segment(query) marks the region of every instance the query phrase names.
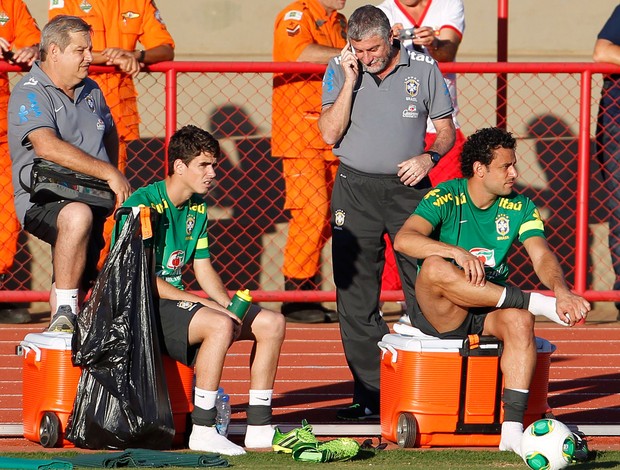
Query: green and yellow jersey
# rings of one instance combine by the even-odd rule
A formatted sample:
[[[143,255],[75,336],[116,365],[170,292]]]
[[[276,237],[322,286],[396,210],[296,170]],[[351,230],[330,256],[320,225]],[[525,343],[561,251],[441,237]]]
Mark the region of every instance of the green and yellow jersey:
[[[207,207],[201,196],[195,195],[180,207],[176,207],[170,202],[164,181],[160,181],[138,189],[124,202],[123,207],[136,207],[141,206],[152,207],[159,215],[157,223],[153,226],[154,240],[155,270],[156,275],[179,289],[183,289],[182,274],[183,267],[193,259],[209,258],[210,254],[207,233]]]
[[[500,284],[506,284],[509,272],[507,261],[507,256],[515,239],[522,243],[529,238],[535,236],[544,237],[544,225],[538,210],[532,201],[527,197],[513,192],[512,195],[499,197],[492,206],[484,210],[476,207],[470,198],[467,188],[467,179],[452,179],[440,184],[429,192],[417,207],[415,214],[427,220],[434,228],[432,238],[448,244],[461,247],[484,261],[488,280]]]

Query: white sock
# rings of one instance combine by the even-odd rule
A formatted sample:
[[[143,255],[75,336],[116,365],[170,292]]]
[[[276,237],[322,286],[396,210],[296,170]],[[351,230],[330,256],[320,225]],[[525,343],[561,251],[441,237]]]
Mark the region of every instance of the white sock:
[[[568,326],[568,324],[561,320],[556,311],[556,298],[533,292],[530,295],[530,301],[527,309],[535,316],[543,316],[563,326]]]
[[[195,387],[194,392],[194,405],[199,408],[206,410],[209,410],[215,407],[215,403],[216,399],[217,391],[209,391],[205,390]]]
[[[274,427],[271,425],[248,425],[247,427],[244,444],[246,448],[271,448],[274,434]]]
[[[252,406],[256,405],[261,406],[271,406],[272,398],[273,394],[273,390],[255,390],[249,389],[249,405]]]
[[[208,452],[231,456],[238,455],[242,455],[246,453],[244,449],[230,441],[224,436],[219,434],[214,426],[201,426],[194,424],[192,430],[189,441],[189,448],[195,451]]]
[[[78,300],[78,289],[61,289],[55,288],[56,296],[56,303],[57,307],[64,305],[70,306],[72,313],[76,315],[79,313]]]
[[[508,421],[502,422],[501,434],[501,438],[499,446],[499,451],[512,451],[521,456],[520,448],[521,446],[521,441],[523,433],[523,424],[518,422]]]
[[[498,302],[497,303],[496,307],[501,307],[506,297],[507,293],[507,289],[505,287],[502,291],[502,293]]]

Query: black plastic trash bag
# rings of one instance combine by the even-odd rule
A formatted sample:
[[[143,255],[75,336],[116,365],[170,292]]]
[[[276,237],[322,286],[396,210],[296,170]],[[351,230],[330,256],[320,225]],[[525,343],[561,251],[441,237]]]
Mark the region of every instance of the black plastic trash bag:
[[[147,254],[141,234],[140,217],[130,214],[96,282],[89,300],[78,318],[72,342],[73,364],[83,368],[72,413],[68,419],[67,439],[79,447],[94,449],[125,449],[131,447],[158,449],[170,449],[175,431],[156,329],[152,291],[152,275],[147,262]]]

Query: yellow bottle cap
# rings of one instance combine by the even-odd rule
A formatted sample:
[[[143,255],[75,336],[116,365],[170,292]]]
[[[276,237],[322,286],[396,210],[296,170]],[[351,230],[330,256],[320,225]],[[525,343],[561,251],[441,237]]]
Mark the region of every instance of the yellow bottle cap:
[[[236,294],[237,296],[243,300],[250,302],[252,301],[252,296],[250,295],[250,291],[247,289],[243,290],[238,290]]]

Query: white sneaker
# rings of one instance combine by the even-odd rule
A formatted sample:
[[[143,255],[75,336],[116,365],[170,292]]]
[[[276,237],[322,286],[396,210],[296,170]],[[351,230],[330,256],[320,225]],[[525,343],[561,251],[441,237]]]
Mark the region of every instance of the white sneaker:
[[[246,448],[271,448],[275,431],[273,425],[248,425],[247,427],[244,444]]]
[[[411,320],[408,314],[404,313],[399,317],[398,323],[405,324],[411,326]]]
[[[499,447],[499,451],[512,451],[521,457],[521,441],[523,434],[523,423],[506,421],[502,423],[501,436]]]
[[[243,455],[247,452],[242,447],[235,444],[228,440],[226,437],[219,434],[214,426],[201,426],[194,424],[192,430],[189,440],[189,448],[195,451],[208,452],[231,456],[239,455]]]

